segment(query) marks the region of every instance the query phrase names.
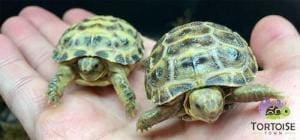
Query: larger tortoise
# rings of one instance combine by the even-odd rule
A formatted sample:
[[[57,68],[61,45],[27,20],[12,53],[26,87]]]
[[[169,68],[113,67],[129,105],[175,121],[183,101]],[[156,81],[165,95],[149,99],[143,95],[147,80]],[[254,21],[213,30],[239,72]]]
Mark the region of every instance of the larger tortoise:
[[[50,82],[47,94],[51,103],[58,103],[63,93],[64,88],[73,80],[76,80],[76,84],[87,86],[106,86],[112,84],[114,87],[118,96],[126,108],[126,110],[130,115],[135,109],[135,95],[129,84],[127,77],[130,72],[138,61],[142,58],[144,50],[142,38],[139,32],[132,26],[124,20],[122,19],[110,16],[97,16],[86,19],[79,23],[73,25],[64,32],[58,44],[57,48],[54,52],[53,59],[59,63],[58,71]]]
[[[182,119],[188,121],[199,120],[210,123],[216,121],[223,111],[232,107],[234,102],[244,102],[259,101],[265,98],[282,98],[281,94],[277,91],[264,85],[256,84],[250,84],[258,70],[258,66],[250,48],[244,40],[239,34],[224,26],[210,22],[192,22],[173,29],[164,35],[157,43],[149,56],[145,61],[146,76],[145,77],[145,85],[148,99],[155,103],[155,107],[141,114],[137,123],[137,129],[142,131],[173,116],[178,116]]]

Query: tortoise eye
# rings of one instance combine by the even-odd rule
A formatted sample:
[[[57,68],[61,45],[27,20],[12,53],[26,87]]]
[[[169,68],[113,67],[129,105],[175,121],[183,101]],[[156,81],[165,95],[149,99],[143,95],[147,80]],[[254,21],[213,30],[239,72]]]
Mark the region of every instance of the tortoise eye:
[[[96,64],[95,67],[96,68],[100,65],[98,64]]]

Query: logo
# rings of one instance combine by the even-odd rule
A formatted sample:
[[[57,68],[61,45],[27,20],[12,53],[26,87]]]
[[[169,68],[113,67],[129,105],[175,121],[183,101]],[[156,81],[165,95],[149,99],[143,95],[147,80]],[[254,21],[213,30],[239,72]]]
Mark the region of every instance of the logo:
[[[259,106],[259,110],[260,114],[265,116],[267,119],[272,120],[281,119],[286,117],[290,115],[290,109],[286,106],[286,102],[281,102],[283,101],[279,100],[280,99],[275,100],[266,99],[262,101]]]
[[[251,121],[251,123],[252,131],[256,133],[267,135],[271,135],[275,136],[282,135],[294,135],[296,131],[296,123],[291,121],[292,120],[285,120],[285,118],[289,116],[291,114],[291,110],[290,109],[287,105],[287,103],[282,100],[277,99],[277,100],[264,99],[259,105],[259,113],[267,119],[263,121]]]

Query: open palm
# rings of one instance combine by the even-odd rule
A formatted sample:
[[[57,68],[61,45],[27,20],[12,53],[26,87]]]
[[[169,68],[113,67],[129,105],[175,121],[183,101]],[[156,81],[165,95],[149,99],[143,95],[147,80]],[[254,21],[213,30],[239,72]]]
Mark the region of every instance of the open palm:
[[[0,51],[0,84],[1,94],[5,101],[24,126],[29,135],[33,139],[124,139],[225,139],[242,139],[257,137],[263,138],[265,135],[254,135],[252,130],[251,121],[262,121],[264,116],[260,116],[257,110],[257,103],[240,104],[236,109],[223,114],[217,122],[213,124],[207,124],[200,122],[187,122],[181,121],[176,118],[170,119],[153,127],[150,131],[142,134],[137,132],[135,126],[137,118],[130,118],[126,117],[124,108],[118,99],[112,87],[98,87],[92,88],[76,86],[75,84],[71,84],[65,92],[60,105],[55,107],[47,105],[46,93],[48,81],[56,71],[57,65],[51,58],[53,50],[60,36],[69,25],[77,22],[93,15],[89,12],[81,9],[72,9],[66,12],[62,21],[50,12],[38,7],[27,7],[21,11],[18,16],[7,19],[1,28],[0,42],[1,46]],[[300,38],[298,33],[292,25],[286,20],[278,16],[270,16],[261,20],[256,26],[253,31],[251,42],[252,47],[259,63],[264,70],[258,72],[255,82],[262,83],[272,86],[277,89],[283,91],[287,98],[292,114],[286,119],[295,121],[300,115],[296,110],[299,105],[299,98],[296,93],[300,91],[300,63],[298,62],[300,58]],[[128,77],[137,97],[138,107],[138,114],[153,106],[146,98],[144,87],[144,71],[140,65]],[[146,51],[145,56],[148,56],[155,42],[146,38],[144,39]]]

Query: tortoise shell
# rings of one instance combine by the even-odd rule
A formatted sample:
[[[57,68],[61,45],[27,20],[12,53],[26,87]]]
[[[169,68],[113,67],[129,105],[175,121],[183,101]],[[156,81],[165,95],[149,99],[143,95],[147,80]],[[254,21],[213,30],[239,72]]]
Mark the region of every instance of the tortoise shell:
[[[145,85],[148,99],[159,105],[170,102],[171,101],[178,96],[188,91],[198,88],[209,86],[216,86],[237,87],[246,84],[253,80],[258,69],[258,66],[250,48],[247,43],[239,34],[224,26],[210,22],[193,22],[176,27],[164,35],[157,43],[149,56],[145,61],[146,76],[145,77]]]
[[[64,32],[57,46],[57,48],[54,52],[53,59],[58,62],[62,62],[71,60],[75,58],[86,56],[93,56],[102,58],[109,61],[125,65],[129,64],[133,64],[141,59],[143,55],[144,49],[141,35],[137,30],[124,20],[122,19],[110,16],[97,16],[90,18],[86,19],[79,23],[73,25]]]

